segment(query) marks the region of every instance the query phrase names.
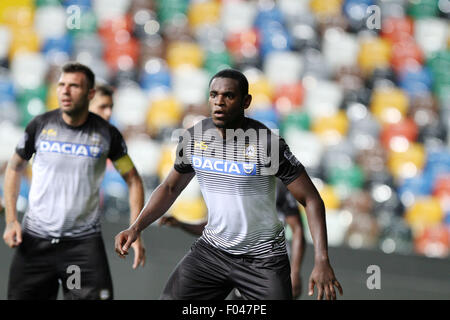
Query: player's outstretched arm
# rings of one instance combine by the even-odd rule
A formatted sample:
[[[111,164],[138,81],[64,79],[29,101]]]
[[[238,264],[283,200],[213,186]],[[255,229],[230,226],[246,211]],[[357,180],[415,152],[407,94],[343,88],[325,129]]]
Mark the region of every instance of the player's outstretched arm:
[[[301,175],[288,185],[287,187],[292,194],[305,208],[315,250],[314,257],[314,267],[309,282],[309,295],[313,295],[315,286],[317,286],[318,294],[316,299],[336,299],[336,294],[335,287],[338,289],[340,294],[343,294],[342,288],[335,276],[329,261],[328,252],[327,235],[325,219],[325,209],[323,201],[308,175],[304,170]]]
[[[6,225],[3,237],[4,240],[7,245],[12,248],[16,247],[22,242],[22,229],[17,217],[16,206],[20,188],[21,178],[24,171],[27,165],[28,161],[23,159],[15,152],[8,164],[5,175],[4,191],[5,203],[5,219]]]
[[[139,174],[132,163],[132,168],[127,172],[122,175],[128,186],[129,194],[130,218],[130,225],[132,225],[136,220],[138,216],[144,205],[144,189],[142,180]],[[140,265],[144,268],[145,262],[145,249],[142,237],[138,237],[132,245],[134,252],[134,256],[133,269],[136,269]]]
[[[191,173],[183,174],[178,172],[174,169],[172,169],[164,181],[155,189],[134,223],[127,229],[119,233],[115,238],[115,250],[119,256],[123,257],[128,254],[128,250],[133,242],[138,238],[140,234],[144,229],[163,215],[167,211],[194,176],[196,173]]]

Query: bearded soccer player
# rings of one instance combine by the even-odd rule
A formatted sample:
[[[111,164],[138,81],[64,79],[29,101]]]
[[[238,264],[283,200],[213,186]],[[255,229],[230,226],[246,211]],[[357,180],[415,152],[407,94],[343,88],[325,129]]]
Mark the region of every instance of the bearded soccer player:
[[[259,122],[245,116],[244,112],[250,105],[252,96],[248,94],[248,81],[240,71],[229,69],[218,72],[211,80],[209,90],[209,104],[212,116],[198,123],[186,131],[178,145],[176,163],[166,178],[155,190],[133,225],[117,235],[115,241],[116,252],[122,257],[126,256],[130,247],[144,229],[163,215],[196,174],[208,211],[208,221],[200,238],[192,245],[191,249],[173,271],[161,295],[160,299],[224,299],[234,287],[238,289],[244,299],[292,299],[289,258],[287,254],[283,224],[277,217],[275,190],[277,177],[285,184],[290,192],[305,208],[315,250],[314,266],[309,281],[309,296],[317,286],[317,298],[336,299],[336,287],[342,295],[342,288],[335,276],[329,261],[325,219],[325,209],[322,199],[302,165],[289,150],[283,139]]]
[[[69,63],[64,66],[56,89],[60,108],[35,117],[26,127],[24,135],[8,165],[5,177],[6,226],[3,237],[7,245],[16,249],[10,269],[8,289],[8,299],[56,299],[60,282],[62,284],[64,299],[113,299],[113,285],[101,233],[99,202],[99,188],[104,175],[107,159],[111,160],[129,186],[130,223],[134,222],[144,204],[144,193],[142,181],[127,153],[126,145],[119,131],[99,116],[88,111],[89,103],[95,93],[95,76],[89,68],[79,63]],[[28,207],[21,225],[18,220],[16,206],[21,176],[33,154],[32,178]],[[139,236],[133,246],[135,254],[134,268],[145,263],[145,250]],[[68,278],[78,272],[78,282]]]

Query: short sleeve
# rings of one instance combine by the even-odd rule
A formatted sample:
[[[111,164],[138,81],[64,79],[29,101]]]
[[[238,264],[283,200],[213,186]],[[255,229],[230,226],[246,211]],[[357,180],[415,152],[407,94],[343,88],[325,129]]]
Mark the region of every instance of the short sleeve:
[[[110,126],[111,141],[110,145],[110,149],[107,157],[113,161],[115,161],[124,156],[127,155],[127,147],[122,135],[116,127],[112,126]]]
[[[180,136],[176,152],[176,157],[174,167],[175,170],[180,173],[189,173],[194,172],[194,170],[189,159],[187,149],[191,146],[190,141],[191,141],[189,132],[185,130],[185,133],[181,136]]]
[[[286,185],[287,185],[297,178],[305,169],[303,165],[297,159],[292,153],[283,138],[280,137],[278,141],[279,141],[278,145],[279,149],[279,165],[277,173],[274,175],[277,177]]]
[[[17,145],[15,150],[18,155],[22,158],[26,160],[30,160],[33,155],[36,151],[35,144],[35,139],[37,131],[38,123],[37,119],[35,118],[28,124],[23,135],[21,139]]]

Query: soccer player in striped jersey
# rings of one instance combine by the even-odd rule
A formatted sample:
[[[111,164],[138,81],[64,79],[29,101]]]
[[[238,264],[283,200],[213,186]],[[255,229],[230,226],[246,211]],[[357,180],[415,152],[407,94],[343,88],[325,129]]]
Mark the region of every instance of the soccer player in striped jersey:
[[[317,298],[336,299],[336,287],[341,295],[343,289],[335,276],[329,260],[325,218],[325,209],[322,199],[302,165],[290,151],[284,140],[261,123],[245,116],[245,111],[250,105],[252,98],[248,93],[248,81],[241,72],[230,69],[219,71],[211,80],[209,90],[209,102],[211,117],[197,123],[183,134],[178,145],[175,165],[166,178],[154,191],[133,225],[118,234],[115,239],[115,250],[122,258],[126,255],[130,246],[145,228],[163,215],[194,176],[197,176],[208,211],[208,221],[200,238],[192,245],[191,249],[173,271],[161,295],[161,299],[223,299],[236,287],[245,299],[292,299],[289,259],[287,255],[283,223],[277,217],[275,192],[276,178],[280,178],[292,194],[305,208],[315,250],[314,266],[309,281],[308,292],[311,296],[317,286]]]

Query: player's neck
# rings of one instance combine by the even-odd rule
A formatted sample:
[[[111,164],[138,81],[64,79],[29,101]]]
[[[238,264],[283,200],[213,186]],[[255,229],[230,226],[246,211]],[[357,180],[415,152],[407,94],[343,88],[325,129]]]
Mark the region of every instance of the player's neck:
[[[73,127],[77,127],[83,125],[87,120],[89,112],[88,109],[86,109],[79,113],[74,114],[70,114],[63,112],[62,113],[62,118],[64,122],[68,125]]]
[[[226,131],[229,130],[233,130],[242,129],[244,126],[246,120],[245,116],[243,116],[241,117],[232,123],[228,124],[226,125],[228,126],[220,127],[216,127],[220,134],[223,139],[226,139]]]

